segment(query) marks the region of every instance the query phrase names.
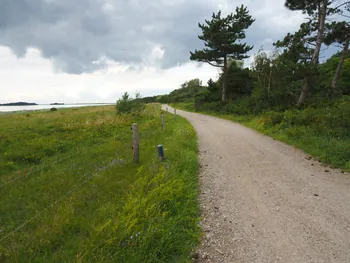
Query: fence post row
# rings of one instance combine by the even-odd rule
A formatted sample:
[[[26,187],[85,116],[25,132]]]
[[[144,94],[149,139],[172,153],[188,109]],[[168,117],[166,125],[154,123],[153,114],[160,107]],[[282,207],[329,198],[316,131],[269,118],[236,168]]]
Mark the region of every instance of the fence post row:
[[[138,125],[137,123],[133,123],[132,125],[133,139],[133,160],[136,164],[137,163],[139,162],[139,138],[138,129]]]

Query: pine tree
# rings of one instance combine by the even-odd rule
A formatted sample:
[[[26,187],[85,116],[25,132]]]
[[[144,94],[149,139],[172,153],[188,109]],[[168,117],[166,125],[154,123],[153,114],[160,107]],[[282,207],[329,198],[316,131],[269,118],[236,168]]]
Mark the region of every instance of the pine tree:
[[[311,62],[312,65],[317,66],[319,62],[319,58],[322,44],[324,43],[324,39],[326,24],[326,18],[334,14],[341,13],[343,6],[347,8],[349,1],[343,1],[339,5],[339,0],[286,0],[285,5],[288,9],[293,10],[301,10],[304,14],[308,14],[311,24],[315,27],[316,35],[314,41],[314,47]],[[308,78],[305,78],[300,96],[297,103],[298,106],[301,106],[305,101],[309,92],[310,86],[310,82]],[[337,7],[333,5],[338,4]]]
[[[337,68],[331,83],[331,87],[334,91],[336,89],[337,85],[343,66],[344,61],[346,56],[348,52],[350,39],[350,24],[344,21],[342,22],[334,22],[327,26],[327,31],[325,37],[325,43],[326,45],[330,45],[335,42],[341,45],[342,45],[342,51]]]
[[[196,61],[205,62],[213,66],[222,68],[224,79],[222,86],[222,94],[221,98],[223,102],[227,101],[227,79],[228,59],[231,58],[238,60],[250,57],[245,54],[253,48],[253,47],[241,42],[246,37],[245,30],[255,21],[249,14],[247,8],[242,5],[241,7],[237,7],[235,15],[232,13],[225,17],[221,17],[221,10],[217,14],[213,13],[211,21],[205,19],[205,24],[199,24],[203,34],[198,36],[200,40],[204,41],[205,47],[201,50],[197,50],[189,53],[191,54],[190,59]]]

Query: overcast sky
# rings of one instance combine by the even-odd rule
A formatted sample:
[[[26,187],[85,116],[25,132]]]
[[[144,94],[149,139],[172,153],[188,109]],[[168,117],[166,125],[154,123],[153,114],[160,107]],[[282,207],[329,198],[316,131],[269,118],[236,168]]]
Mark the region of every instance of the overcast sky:
[[[213,12],[221,9],[225,13],[234,12],[236,5],[246,4],[252,15],[256,20],[247,33],[247,42],[254,46],[253,55],[262,46],[267,50],[272,50],[272,42],[282,38],[288,32],[295,32],[303,20],[301,13],[286,10],[282,0],[247,0],[243,1],[221,0],[73,0],[0,0],[0,102],[19,101],[26,101],[42,103],[59,102],[114,102],[125,90],[133,94],[138,90],[144,96],[168,93],[187,80],[198,77],[206,82],[210,78],[217,78],[218,73],[217,69],[189,61],[189,52],[202,47],[202,42],[196,37],[200,33],[198,23],[210,18]]]

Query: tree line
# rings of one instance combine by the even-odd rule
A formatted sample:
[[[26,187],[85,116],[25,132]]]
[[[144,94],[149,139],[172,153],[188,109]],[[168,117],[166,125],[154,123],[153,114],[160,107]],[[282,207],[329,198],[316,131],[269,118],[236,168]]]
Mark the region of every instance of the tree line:
[[[240,105],[248,107],[247,111],[260,112],[270,109],[275,110],[283,110],[293,107],[304,107],[327,100],[332,101],[350,95],[350,57],[348,52],[350,37],[350,1],[328,0],[285,0],[285,8],[294,11],[302,11],[306,18],[306,22],[302,23],[296,32],[287,33],[285,37],[272,43],[276,49],[272,53],[261,50],[253,56],[253,62],[249,69],[244,67],[243,59],[248,58],[248,52],[252,50],[253,46],[245,43],[246,31],[255,21],[245,6],[237,7],[234,13],[223,16],[221,11],[212,14],[212,18],[198,25],[202,32],[198,37],[204,44],[204,48],[190,52],[190,60],[204,62],[221,69],[219,77],[216,81],[211,79],[204,85],[197,79],[188,81],[179,88],[168,95],[144,98],[145,99],[169,103],[173,102],[194,101],[196,107],[214,102],[221,107],[228,104],[234,104],[233,109]],[[338,46],[338,51],[325,61],[321,63],[320,58],[324,49],[330,46]]]

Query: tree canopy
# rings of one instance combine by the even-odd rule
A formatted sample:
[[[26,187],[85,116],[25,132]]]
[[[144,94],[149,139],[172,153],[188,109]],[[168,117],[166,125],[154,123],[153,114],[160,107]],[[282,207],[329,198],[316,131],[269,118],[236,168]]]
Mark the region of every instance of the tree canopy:
[[[230,58],[237,60],[241,60],[250,57],[246,54],[254,47],[242,42],[246,36],[245,31],[254,21],[247,8],[242,5],[242,6],[236,8],[236,14],[232,13],[223,18],[219,10],[217,14],[213,13],[211,20],[207,20],[202,24],[198,24],[202,31],[202,34],[198,36],[200,40],[204,41],[205,48],[201,50],[195,50],[194,52],[190,52],[190,59],[192,60],[209,63],[211,66],[223,68],[224,77],[227,69],[227,60]],[[227,80],[224,78],[222,89],[222,101],[226,101],[227,85]]]

